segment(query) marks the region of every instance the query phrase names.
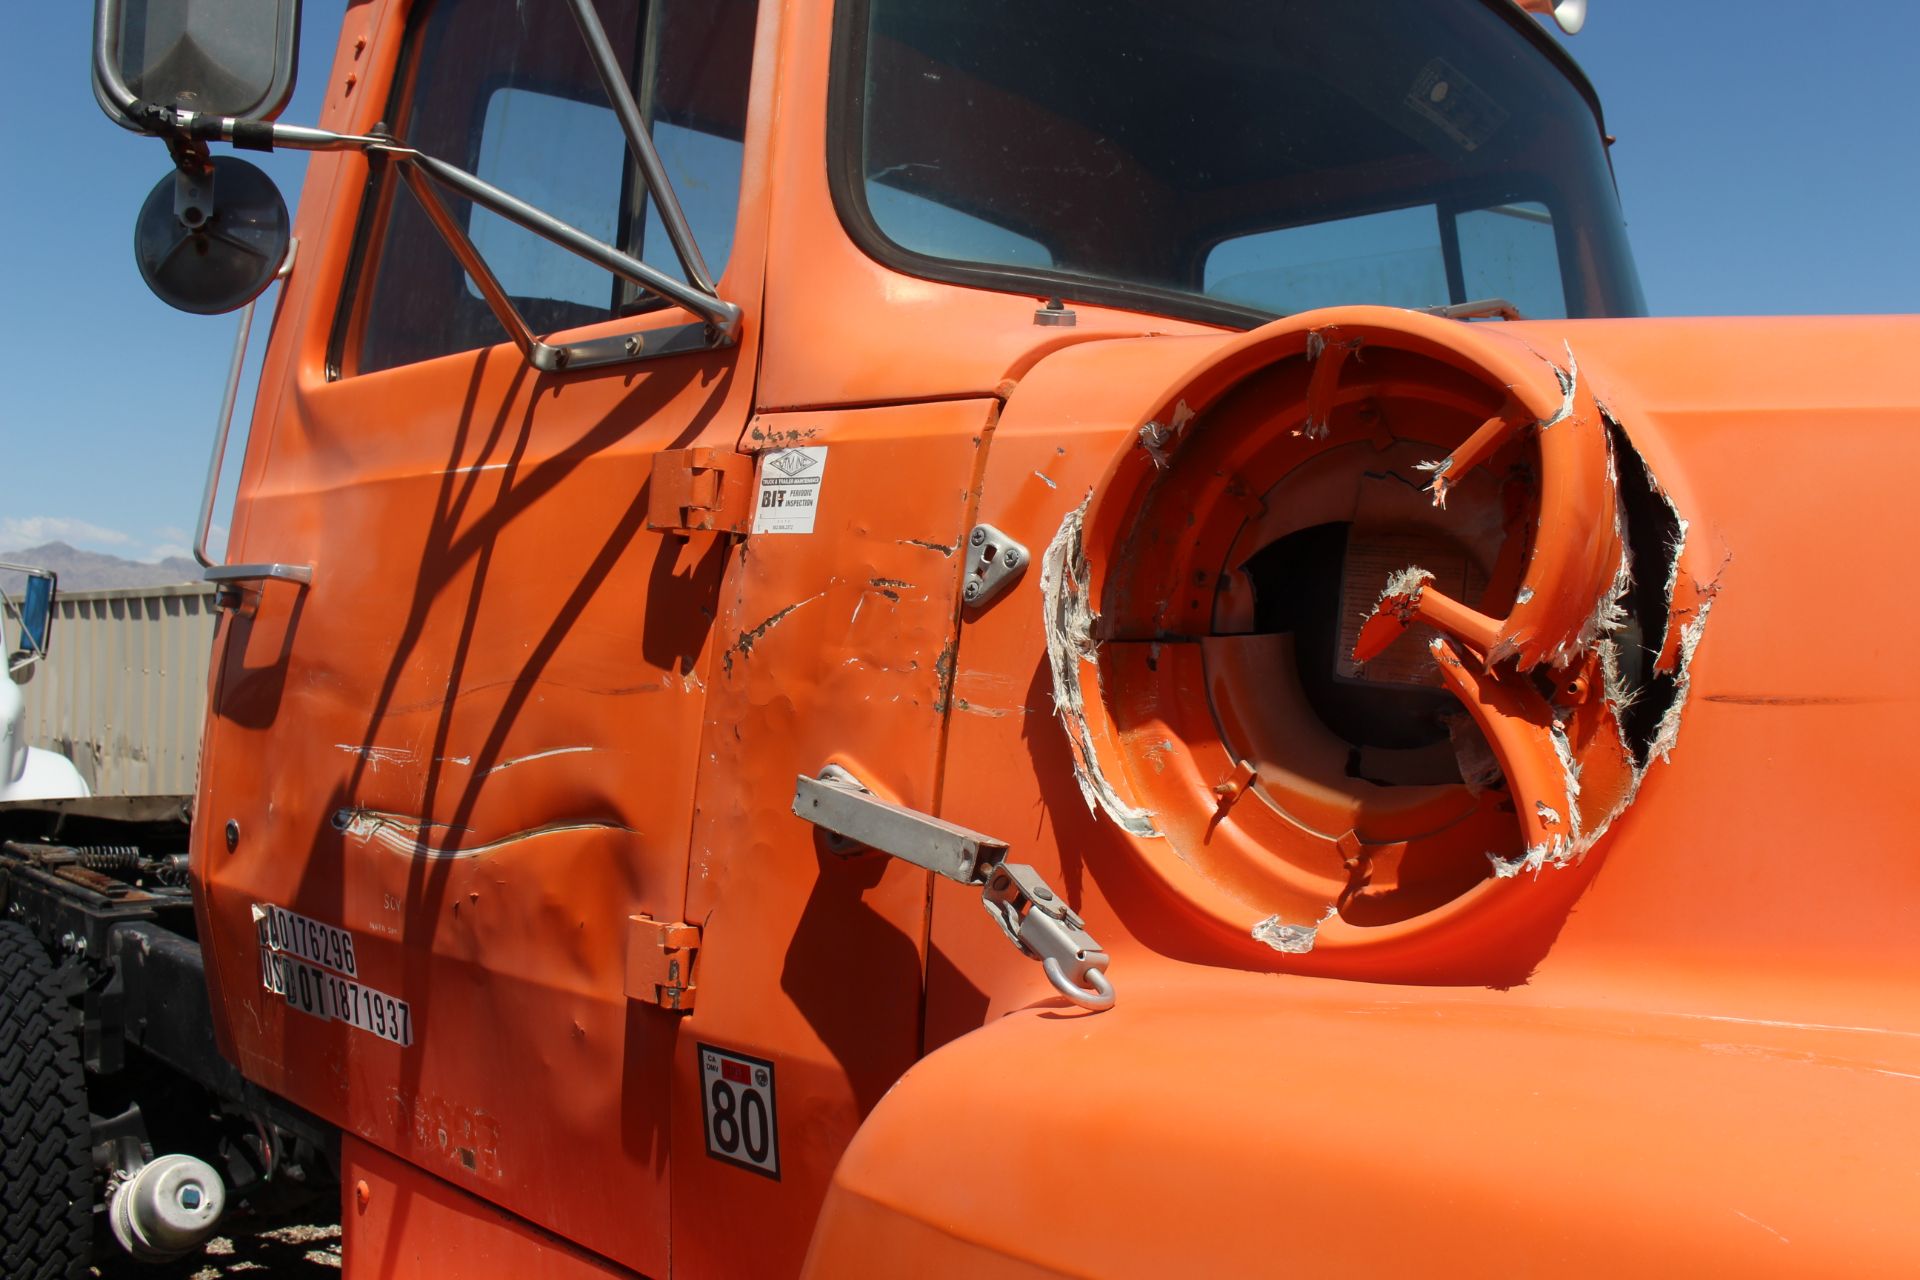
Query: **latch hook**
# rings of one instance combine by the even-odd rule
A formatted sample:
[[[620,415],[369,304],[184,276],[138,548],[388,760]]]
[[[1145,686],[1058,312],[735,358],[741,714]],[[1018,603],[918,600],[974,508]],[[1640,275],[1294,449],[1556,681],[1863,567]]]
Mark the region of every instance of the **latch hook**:
[[[1086,1009],[1100,1012],[1115,1004],[1115,991],[1105,972],[1110,958],[1080,920],[1031,865],[1006,862],[1006,842],[878,798],[845,768],[829,764],[816,777],[798,776],[793,813],[838,838],[829,843],[835,853],[849,854],[865,849],[878,850],[982,891],[983,906],[1020,953],[1040,962],[1051,985],[1063,996]]]
[[[1088,1009],[1103,1010],[1114,1005],[1114,989],[1104,973],[1110,959],[1100,944],[1087,933],[1082,922],[1030,865],[1003,863],[992,867],[983,886],[983,905],[1020,952],[1040,962],[1049,981],[1063,996]]]

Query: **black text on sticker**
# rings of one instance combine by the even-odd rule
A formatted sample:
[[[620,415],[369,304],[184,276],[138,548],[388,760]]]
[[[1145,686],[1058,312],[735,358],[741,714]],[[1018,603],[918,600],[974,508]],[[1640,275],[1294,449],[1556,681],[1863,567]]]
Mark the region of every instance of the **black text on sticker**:
[[[352,935],[345,930],[304,916],[270,903],[255,904],[253,911],[260,948],[292,956],[352,977],[359,976]]]
[[[704,1044],[699,1044],[700,1076],[708,1155],[778,1180],[780,1176],[773,1062]]]
[[[290,1007],[325,1021],[340,1021],[404,1047],[412,1043],[411,1012],[408,1003],[352,980],[263,948],[260,953],[263,985],[270,992],[281,996]]]

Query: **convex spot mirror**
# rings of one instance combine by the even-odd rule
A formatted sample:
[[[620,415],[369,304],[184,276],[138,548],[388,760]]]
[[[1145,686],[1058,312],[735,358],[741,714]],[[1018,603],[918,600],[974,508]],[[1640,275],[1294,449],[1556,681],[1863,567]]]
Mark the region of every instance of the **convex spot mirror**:
[[[107,67],[139,101],[210,115],[251,120],[273,120],[286,105],[294,88],[299,34],[299,0],[99,0],[96,9],[96,46],[104,49]],[[112,116],[125,120],[111,106],[117,96],[97,82],[103,68],[96,64],[96,94]]]
[[[149,288],[168,305],[195,314],[211,315],[235,310],[253,300],[266,288],[285,259],[291,239],[291,225],[285,202],[270,178],[256,166],[232,156],[216,156],[201,171],[178,170],[163,178],[146,199],[136,221],[134,245],[138,267]]]

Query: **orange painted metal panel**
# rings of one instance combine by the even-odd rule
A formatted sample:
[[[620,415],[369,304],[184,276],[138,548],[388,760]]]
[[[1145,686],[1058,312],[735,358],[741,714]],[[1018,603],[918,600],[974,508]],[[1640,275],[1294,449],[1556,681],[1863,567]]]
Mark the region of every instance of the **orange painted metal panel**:
[[[1898,355],[1920,329],[1908,318],[1511,326],[1543,347],[1562,338],[1690,521],[1688,539],[1727,556],[1672,749],[1582,869],[1542,868],[1534,884],[1577,897],[1541,903],[1533,963],[1509,989],[1384,988],[1251,977],[1165,963],[1342,972],[1340,960],[1238,949],[1142,870],[1128,838],[1083,800],[1049,693],[1039,601],[1018,593],[963,630],[942,816],[1005,836],[1059,888],[1114,955],[1115,1013],[994,1019],[1051,1002],[1045,984],[979,920],[975,893],[936,885],[928,990],[929,1046],[993,1025],[919,1065],[852,1151],[823,1218],[814,1265],[831,1275],[864,1239],[914,1239],[958,1273],[995,1274],[980,1252],[1081,1275],[1302,1264],[1391,1271],[1438,1257],[1462,1268],[1604,1271],[1634,1257],[1666,1269],[1896,1270],[1916,1246],[1871,1207],[1911,1193],[1882,1135],[1912,1115],[1920,1002],[1897,976],[1913,966],[1917,883],[1905,823],[1901,716],[1920,696],[1913,670],[1873,638],[1920,624],[1919,606],[1882,588],[1900,577],[1904,543],[1884,536],[1888,514],[1904,509],[1902,470],[1869,463],[1910,450],[1913,414]],[[1149,402],[1110,389],[1168,348],[1158,340],[1079,349],[1043,363],[1009,400],[988,461],[980,516],[1024,537],[1046,537],[1135,438]],[[982,1070],[976,1052],[1018,1066],[1034,1133],[1055,1133],[1084,1163],[1048,1165],[1044,1140],[992,1155],[937,1128],[953,1084]],[[1262,1135],[1244,1152],[1185,1148],[1138,1118],[1176,1102],[1180,1089],[1238,1098]],[[1072,1208],[1016,1228],[956,1188],[1073,1188]],[[1352,1204],[1407,1208],[1442,1198],[1383,1237],[1316,1197],[1328,1183],[1366,1186]],[[1795,351],[1844,351],[1845,381],[1816,391],[1799,375]],[[1345,1151],[1350,1177],[1271,1180],[1297,1147],[1310,1169]],[[1350,1024],[1372,1028],[1364,1059],[1406,1057],[1407,1076],[1388,1080],[1351,1055]],[[1049,1095],[1047,1054],[1082,1041],[1108,1046],[1060,1067]],[[1888,632],[1847,624],[1842,601],[1869,602]],[[1566,1210],[1546,1212],[1530,1196],[1536,1185],[1566,1189]],[[923,1195],[927,1151],[956,1174]],[[1139,1017],[1137,1040],[1108,1045],[1105,1026]],[[1825,501],[1814,475],[1847,477],[1844,500]],[[1267,1207],[1221,1223],[1256,1184]],[[1098,1195],[1074,1177],[1087,1168],[1108,1174]],[[1193,1045],[1180,1065],[1155,1057],[1165,1045]],[[1537,1134],[1502,1128],[1517,1105]],[[1151,1252],[1160,1239],[1178,1241],[1178,1261]],[[1348,1128],[1322,1133],[1315,1106]],[[1148,1170],[1175,1167],[1179,1180],[1154,1183]],[[1151,1217],[1170,1234],[1125,1229]],[[1786,515],[1818,501],[1817,520]]]
[[[1032,317],[1045,298],[998,293],[902,275],[869,257],[846,236],[828,186],[828,115],[832,14],[822,5],[791,23],[780,61],[782,112],[773,165],[766,309],[767,345],[760,376],[759,405],[768,410],[989,394],[1030,364],[1037,351],[1109,337],[1156,333],[1218,333],[1215,329],[1185,320],[1076,303],[1078,325],[1071,330],[1037,327]]]
[[[1910,1116],[1920,1057],[1913,1032],[1733,1022],[1680,1002],[1660,1009],[1566,1006],[1541,993],[1363,986],[1145,962],[1127,965],[1123,998],[1111,1012],[1093,1016],[1042,1007],[1003,1018],[922,1061],[878,1108],[842,1164],[809,1259],[809,1276],[887,1272],[947,1276],[1271,1274],[1301,1270],[1343,1274],[1900,1274],[1920,1247],[1920,1227],[1894,1206],[1911,1202],[1920,1184],[1893,1116]],[[955,1106],[995,1079],[988,1107]]]
[[[791,810],[796,776],[836,762],[898,804],[937,808],[941,730],[947,709],[959,612],[960,548],[971,524],[974,472],[994,419],[996,402],[972,399],[879,409],[764,416],[754,421],[746,445],[824,448],[824,474],[813,534],[752,536],[728,567],[705,732],[685,918],[703,924],[699,1007],[681,1029],[675,1060],[674,1262],[677,1275],[786,1274],[798,1265],[833,1166],[869,1108],[918,1055],[928,873],[874,853],[847,859],[828,852]],[[774,1061],[777,1075],[780,1169],[778,1181],[705,1156],[697,1050],[704,1043]]]
[[[316,158],[300,223],[303,256],[279,315],[236,511],[232,558],[310,563],[311,587],[272,582],[250,596],[219,637],[193,859],[220,1041],[251,1079],[331,1122],[531,1221],[633,1268],[663,1274],[669,1261],[669,1070],[677,1014],[626,998],[628,917],[677,918],[683,901],[697,759],[683,748],[700,734],[728,536],[649,529],[648,495],[654,457],[677,448],[731,449],[749,419],[765,238],[762,188],[772,87],[762,79],[750,107],[742,215],[723,288],[746,310],[737,346],[571,376],[536,375],[509,345],[331,382],[323,367],[367,170],[362,160]],[[409,1005],[408,1045],[297,1011],[263,987],[254,912],[268,903],[354,933],[359,983]],[[364,131],[382,112],[404,7],[375,3],[349,11],[339,59],[374,64],[356,92],[329,102],[322,123]],[[685,318],[664,313],[598,327],[662,326]],[[765,6],[763,39],[777,40],[777,6]],[[385,41],[369,53],[354,42],[377,27]]]
[[[593,1280],[632,1274],[575,1247],[360,1140],[348,1136],[341,1144],[343,1280],[398,1280],[402,1278],[455,1275],[504,1280]]]
[[[1788,749],[1807,770],[1792,785],[1845,796],[1879,828],[1897,826],[1897,759],[1869,746],[1889,730],[1885,718],[1914,694],[1909,669],[1833,661],[1830,635],[1814,624],[1781,631],[1752,613],[1792,599],[1794,619],[1819,619],[1829,583],[1856,599],[1896,573],[1900,548],[1873,533],[1880,512],[1896,508],[1895,480],[1858,466],[1848,471],[1859,500],[1811,527],[1778,519],[1795,471],[1820,467],[1833,449],[1893,448],[1903,421],[1894,353],[1915,327],[1905,318],[1891,321],[1645,322],[1565,326],[1595,385],[1696,521],[1690,536],[1734,548],[1709,635],[1703,640],[1673,760],[1657,766],[1613,837],[1609,863],[1630,862],[1638,900],[1606,923],[1639,937],[1648,918],[1678,917],[1658,941],[1687,955],[1709,946],[1785,975],[1854,962],[1865,940],[1899,938],[1910,915],[1900,893],[1845,909],[1883,921],[1835,946],[1849,961],[1752,945],[1765,930],[1763,904],[1845,889],[1828,877],[1811,877],[1787,848],[1819,848],[1832,821],[1816,807],[1797,808],[1783,798],[1793,790],[1768,758]],[[1037,861],[1045,873],[1088,882],[1088,920],[1098,922],[1107,895],[1137,892],[1123,860],[1108,853],[1124,838],[1104,820],[1093,821],[1076,791],[1041,675],[1043,636],[1031,602],[1026,612],[1000,608],[964,633],[956,698],[998,673],[1019,672],[1029,696],[1010,706],[1014,716],[958,716],[953,727],[945,817],[994,831],[997,814],[971,798],[989,795],[1015,813],[1032,806]],[[982,518],[1026,533],[1065,516],[1097,479],[1099,465],[1048,464],[1052,426],[1075,385],[1111,386],[1119,368],[1154,353],[1159,341],[1082,349],[1044,364],[1012,399],[996,434],[984,489]],[[966,893],[954,891],[936,914],[934,990],[949,951],[976,950],[984,973],[1018,972],[991,940],[977,938]],[[1147,896],[1114,907],[1125,929],[1198,958],[1218,952],[1180,926],[1188,905]],[[1791,387],[1789,351],[1812,343],[1847,349],[1853,376],[1844,391],[1822,398]],[[1721,757],[1695,743],[1731,714],[1792,720],[1796,739],[1720,743]],[[1714,372],[1716,399],[1703,406],[1657,354]],[[1861,850],[1888,885],[1908,880],[1897,842]],[[1140,409],[1117,413],[1104,437],[1108,450],[1130,449]],[[1548,935],[1555,967],[1584,963],[1583,957],[1555,920]],[[1728,460],[1742,454],[1780,461],[1779,479],[1761,483]],[[1736,924],[1699,904],[1722,900],[1753,904]],[[1757,560],[1767,564],[1766,589],[1751,596],[1739,584]],[[1589,906],[1581,908],[1567,934],[1603,927]],[[1658,808],[1669,837],[1648,825],[1649,808]],[[1675,877],[1696,883],[1694,894],[1673,893]],[[1061,488],[1048,489],[1033,477],[1042,466]],[[1746,856],[1750,845],[1778,852],[1764,861]],[[948,1026],[936,998],[929,1025]],[[1782,844],[1783,823],[1805,843]]]

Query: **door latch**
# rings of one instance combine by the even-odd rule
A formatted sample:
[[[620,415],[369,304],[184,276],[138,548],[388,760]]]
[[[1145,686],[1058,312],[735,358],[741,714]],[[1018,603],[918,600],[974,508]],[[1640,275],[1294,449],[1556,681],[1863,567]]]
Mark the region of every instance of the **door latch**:
[[[1077,916],[1031,865],[1007,862],[1008,846],[1004,841],[880,799],[841,766],[827,765],[817,777],[797,777],[793,813],[829,833],[829,848],[845,856],[869,849],[884,852],[949,879],[981,889],[983,906],[1019,953],[1040,962],[1049,982],[1067,999],[1096,1012],[1113,1006],[1115,991],[1105,973],[1110,959]]]
[[[1031,557],[1026,547],[990,524],[982,523],[971,529],[966,550],[966,576],[962,597],[969,608],[980,609],[1007,589],[1024,571]]]

